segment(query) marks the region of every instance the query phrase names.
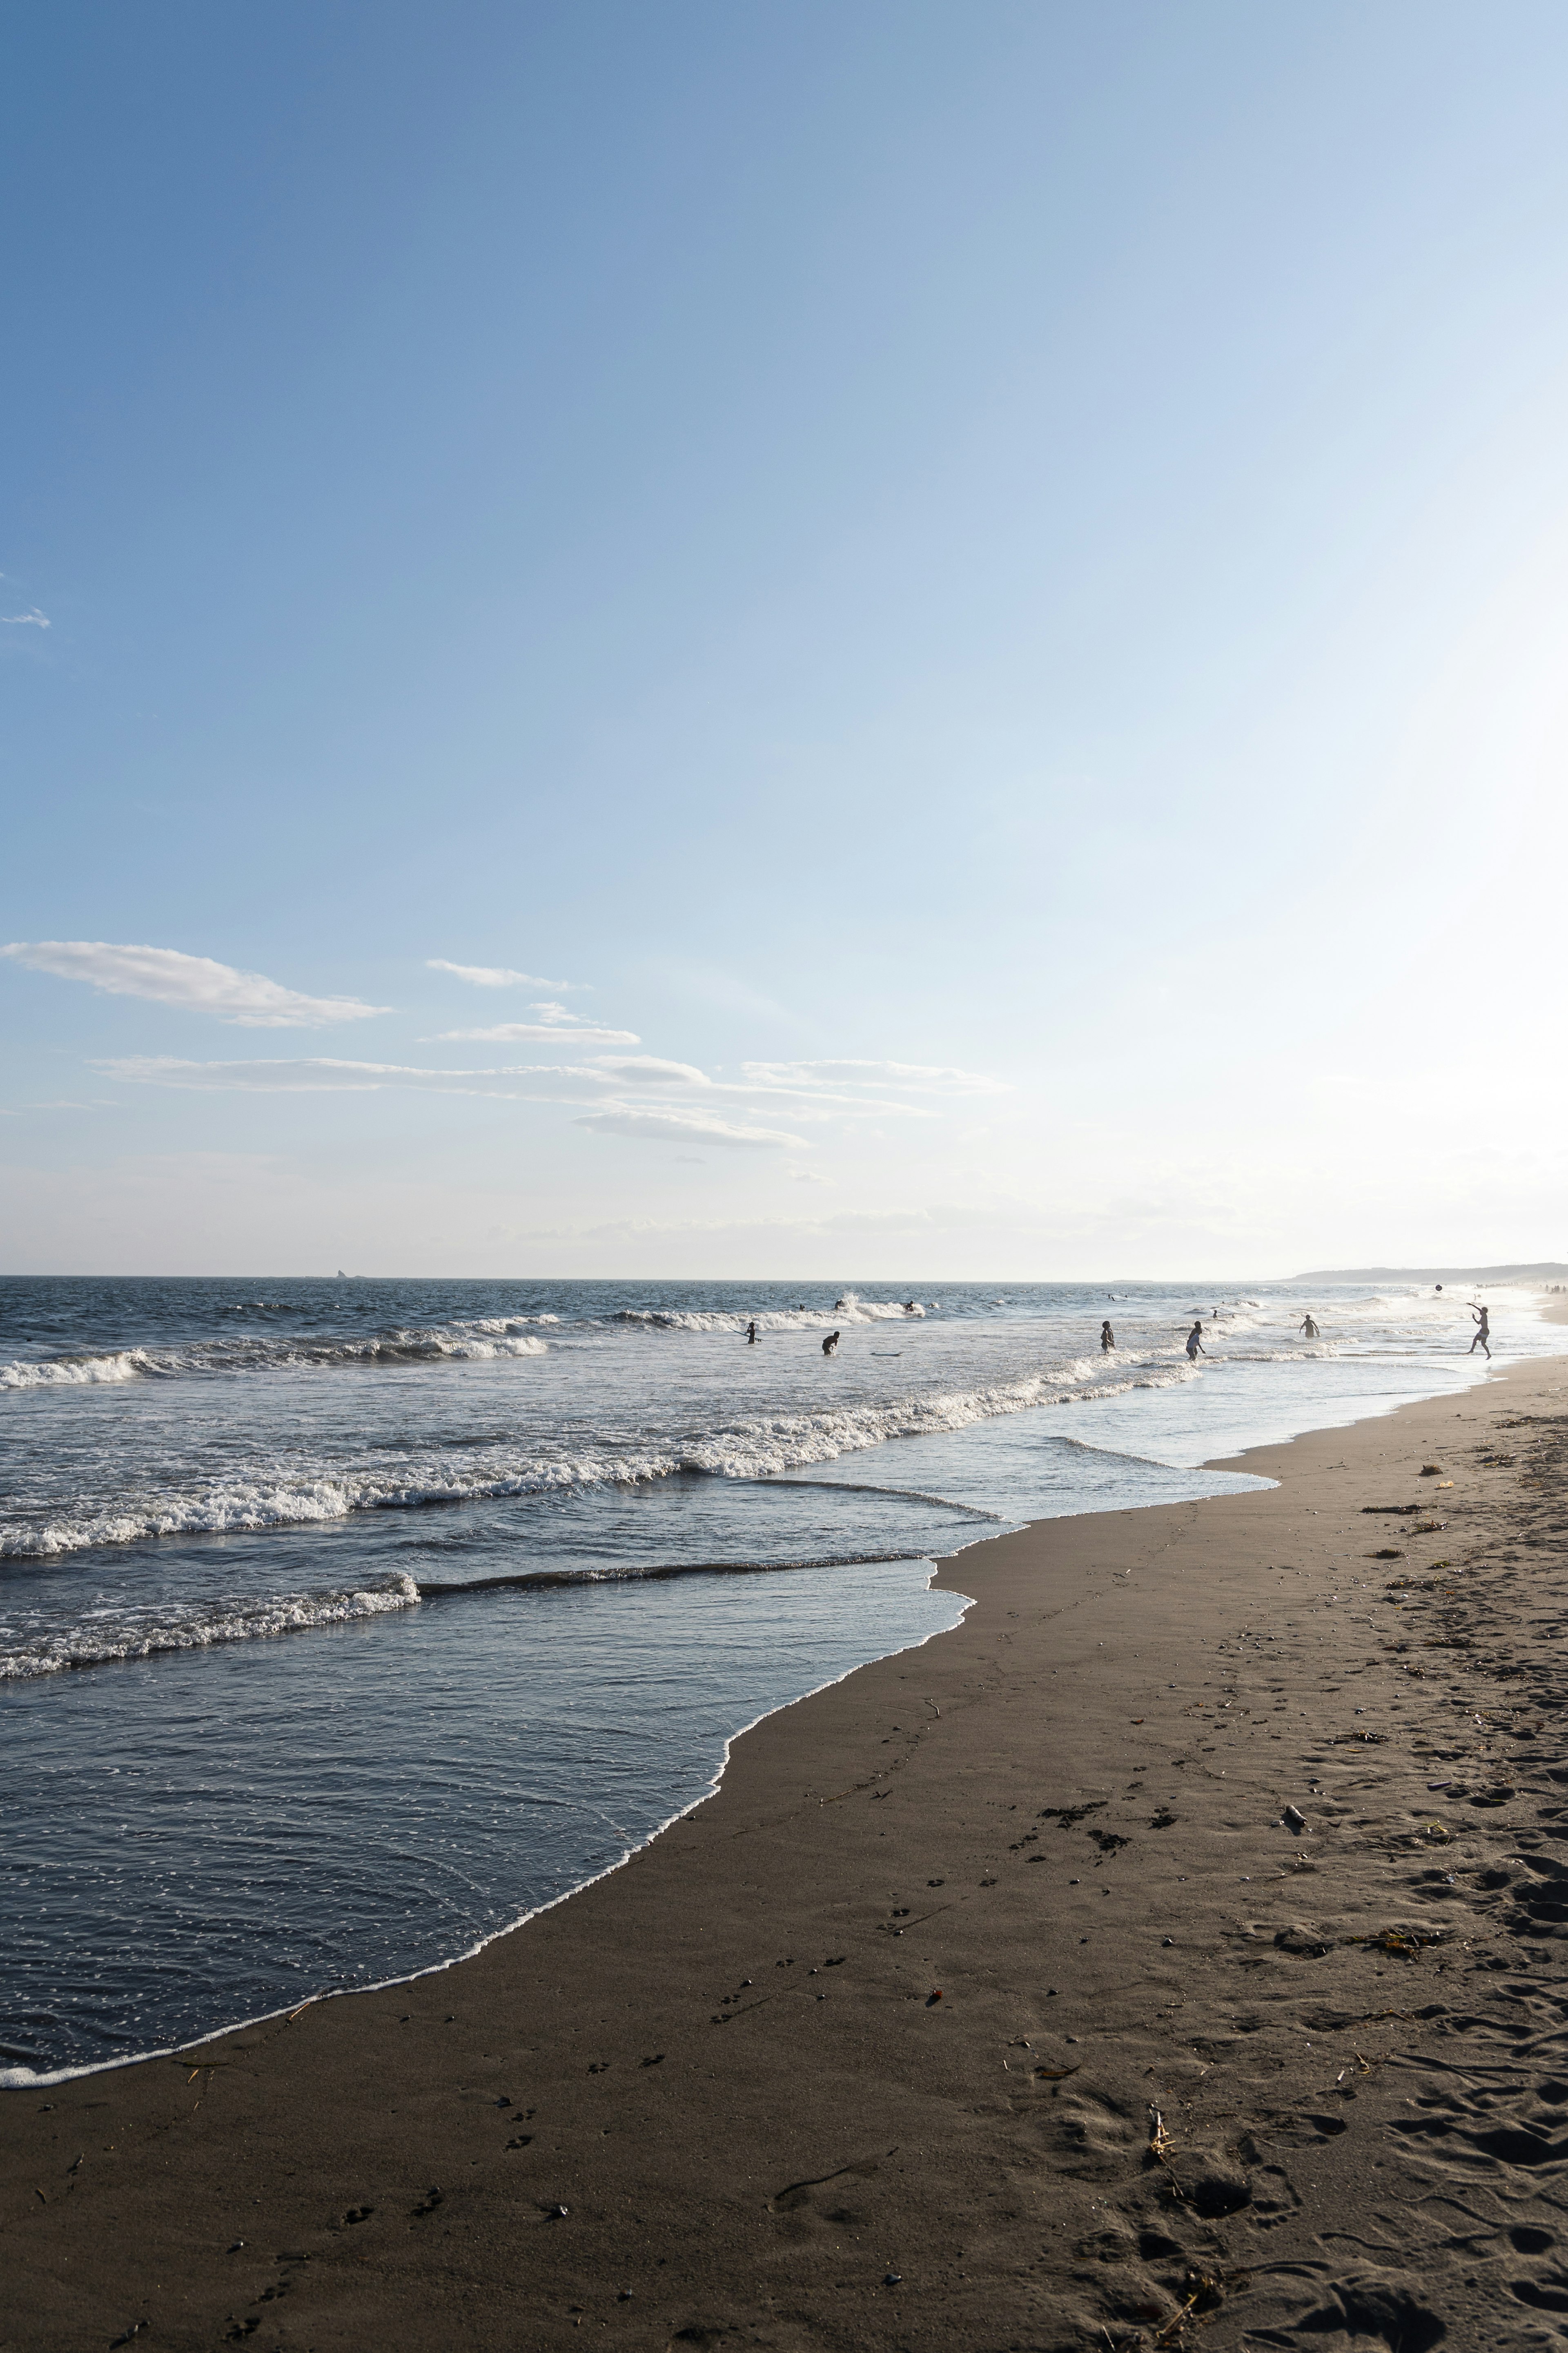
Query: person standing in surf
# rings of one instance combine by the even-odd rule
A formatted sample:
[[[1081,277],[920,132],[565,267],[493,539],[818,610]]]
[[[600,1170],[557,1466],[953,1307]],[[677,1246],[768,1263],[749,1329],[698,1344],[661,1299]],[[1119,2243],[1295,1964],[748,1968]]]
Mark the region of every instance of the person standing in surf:
[[[1473,1354],[1478,1345],[1481,1348],[1487,1359],[1490,1360],[1489,1337],[1489,1310],[1487,1306],[1472,1304],[1470,1311],[1478,1327],[1468,1352]]]
[[[1108,1319],[1102,1322],[1100,1346],[1103,1353],[1110,1353],[1115,1349],[1116,1344],[1112,1328]]]
[[[1185,1346],[1189,1360],[1193,1361],[1200,1355],[1206,1356],[1208,1352],[1204,1348],[1202,1339],[1202,1321],[1201,1316],[1194,1324],[1187,1336]]]

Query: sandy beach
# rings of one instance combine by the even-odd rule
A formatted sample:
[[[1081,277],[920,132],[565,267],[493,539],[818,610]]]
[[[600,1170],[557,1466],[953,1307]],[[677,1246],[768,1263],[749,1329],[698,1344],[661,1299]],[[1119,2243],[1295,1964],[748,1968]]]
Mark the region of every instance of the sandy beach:
[[[326,2001],[185,2053],[3,2097],[0,2190],[6,2293],[0,2343],[15,2348],[491,2347],[1061,2348],[1176,2345],[1517,2346],[1559,2342],[1568,2321],[1568,2048],[1560,1957],[1568,1924],[1568,1793],[1554,1644],[1568,1608],[1564,1366],[1523,1365],[1481,1389],[1239,1458],[1276,1490],[1043,1524],[963,1553],[942,1580],[975,1599],[961,1627],[775,1715],[738,1742],[718,1794],[616,1872],[452,1969],[388,1991]]]

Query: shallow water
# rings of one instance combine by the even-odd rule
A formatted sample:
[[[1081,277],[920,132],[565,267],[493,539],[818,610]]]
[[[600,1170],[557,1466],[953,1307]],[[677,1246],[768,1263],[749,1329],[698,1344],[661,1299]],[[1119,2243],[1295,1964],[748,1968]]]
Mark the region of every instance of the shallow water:
[[[1226,1301],[1164,1287],[951,1286],[906,1300],[775,1285],[0,1282],[0,1725],[5,1741],[0,2079],[21,2082],[180,2042],[320,1992],[437,1967],[612,1864],[711,1787],[731,1736],[770,1708],[954,1623],[963,1604],[928,1590],[930,1561],[1024,1519],[1215,1493],[1252,1481],[1202,1461],[1479,1378],[1461,1304],[1413,1294],[1312,1294],[1323,1338],[1300,1338],[1304,1296],[1278,1285]],[[1568,1346],[1523,1298],[1494,1293],[1499,1359]],[[1189,1365],[1181,1342],[1198,1305],[1209,1356]],[[1101,1317],[1115,1321],[1115,1356],[1098,1349]]]

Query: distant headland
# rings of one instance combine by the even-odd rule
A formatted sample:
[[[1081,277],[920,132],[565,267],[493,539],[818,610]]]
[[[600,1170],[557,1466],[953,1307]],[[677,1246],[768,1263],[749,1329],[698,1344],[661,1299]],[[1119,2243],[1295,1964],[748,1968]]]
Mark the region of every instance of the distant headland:
[[[1568,1277],[1568,1263],[1544,1262],[1488,1266],[1365,1267],[1331,1270],[1310,1270],[1290,1280],[1298,1282],[1336,1282],[1360,1281],[1442,1282],[1505,1282]]]

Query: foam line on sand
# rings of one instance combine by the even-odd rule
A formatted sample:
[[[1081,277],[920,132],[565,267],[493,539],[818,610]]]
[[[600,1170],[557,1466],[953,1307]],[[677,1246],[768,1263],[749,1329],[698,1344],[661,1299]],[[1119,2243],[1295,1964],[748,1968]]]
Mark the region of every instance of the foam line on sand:
[[[1046,1522],[965,1550],[942,1575],[976,1601],[960,1627],[770,1717],[738,1741],[718,1794],[607,1877],[437,1978],[326,2002],[182,2054],[0,2099],[0,2193],[10,2340],[40,2353],[129,2341],[161,2348],[983,2348],[1519,2346],[1558,2341],[1568,2313],[1568,1791],[1559,1651],[1568,1614],[1568,1367],[1517,1366],[1486,1387],[1244,1457],[1279,1486],[1196,1503]]]

